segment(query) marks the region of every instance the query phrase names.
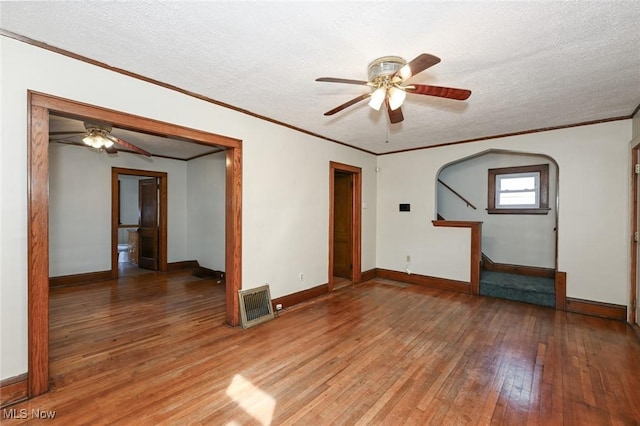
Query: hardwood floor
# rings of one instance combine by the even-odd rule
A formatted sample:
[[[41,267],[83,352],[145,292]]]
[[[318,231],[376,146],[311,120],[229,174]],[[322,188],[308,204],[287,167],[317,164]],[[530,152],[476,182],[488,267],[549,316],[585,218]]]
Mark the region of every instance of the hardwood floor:
[[[25,420],[6,420],[11,411],[3,410],[3,424],[41,423],[32,410],[55,411],[54,424],[205,424],[238,425],[323,424],[546,425],[640,425],[640,344],[631,328],[623,323],[515,302],[430,289],[380,279],[349,286],[331,294],[280,312],[279,318],[246,330],[224,326],[224,286],[180,272],[167,274],[153,273],[88,285],[51,290],[51,392],[10,408],[16,417],[25,412]]]

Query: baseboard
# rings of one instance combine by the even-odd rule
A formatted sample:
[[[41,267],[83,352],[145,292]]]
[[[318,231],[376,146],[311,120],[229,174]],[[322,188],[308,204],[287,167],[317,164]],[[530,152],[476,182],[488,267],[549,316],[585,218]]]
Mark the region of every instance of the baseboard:
[[[436,277],[414,274],[409,274],[402,272],[378,268],[376,272],[377,277],[418,285],[431,288],[453,291],[463,293],[471,293],[471,287],[469,282],[460,281]]]
[[[361,282],[363,282],[371,280],[376,278],[377,276],[377,271],[375,268],[362,272],[361,275]]]
[[[626,321],[627,307],[622,305],[572,298],[566,297],[565,310],[569,312],[584,314],[617,320]]]
[[[21,401],[28,399],[28,374],[24,372],[24,374],[3,380],[0,383],[0,408],[3,408]]]
[[[518,265],[498,263],[493,262],[491,259],[484,254],[482,254],[483,267],[485,270],[499,272],[510,273],[529,276],[548,278],[555,278],[555,269]]]
[[[111,276],[111,271],[100,271],[94,272],[77,274],[54,277],[49,277],[49,287],[62,287],[74,285],[91,283],[96,282],[108,280],[112,279]]]
[[[200,266],[198,261],[196,260],[187,260],[189,261],[168,262],[167,265],[167,272],[177,271],[181,270],[198,268]]]
[[[284,296],[274,299],[272,299],[272,303],[274,311],[277,304],[281,304],[283,308],[288,308],[295,305],[312,299],[329,293],[328,283],[308,289],[304,290]]]

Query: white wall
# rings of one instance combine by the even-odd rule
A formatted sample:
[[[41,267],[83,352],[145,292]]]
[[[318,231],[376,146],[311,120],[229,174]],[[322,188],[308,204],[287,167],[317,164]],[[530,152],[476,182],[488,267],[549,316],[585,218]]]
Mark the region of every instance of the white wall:
[[[225,196],[226,168],[226,152],[221,152],[191,160],[187,164],[187,259],[192,260],[197,260],[201,266],[215,270],[225,271],[225,212],[226,200]]]
[[[191,97],[0,36],[1,71],[0,82],[1,127],[0,190],[2,209],[0,220],[0,322],[0,380],[25,373],[27,369],[27,91],[33,90],[243,140],[242,287],[249,288],[269,282],[273,298],[328,283],[329,161],[336,161],[363,168],[363,202],[376,206],[376,158],[368,154]],[[362,266],[365,271],[376,267],[376,208],[363,209]],[[178,260],[186,254],[186,246],[178,244],[169,251],[169,261]],[[170,220],[181,218],[181,211],[170,211]],[[144,168],[142,163],[132,162],[123,167]],[[183,229],[171,232],[186,234],[186,220]],[[298,280],[298,272],[304,272],[304,282]]]
[[[482,229],[482,250],[493,262],[538,267],[555,268],[555,258],[556,176],[556,165],[546,157],[491,152],[446,166],[441,170],[439,178],[476,206],[476,210],[469,207],[459,198],[441,184],[437,184],[437,211],[448,220],[466,220],[483,222]],[[487,209],[488,177],[488,169],[495,168],[532,165],[549,164],[549,206],[551,210],[545,215],[520,215],[488,214]]]
[[[89,272],[111,270],[111,167],[120,167],[163,172],[168,172],[168,250],[167,257],[169,262],[185,260],[186,252],[186,162],[160,158],[148,158],[122,152],[115,155],[108,155],[83,147],[61,144],[50,144],[49,154],[50,174],[49,182],[50,202],[49,216],[50,230],[49,234],[50,272],[51,277]]]
[[[421,274],[455,279],[460,276],[453,262],[463,263],[468,254],[453,250],[461,241],[451,239],[451,230],[433,227],[430,220],[435,219],[436,177],[441,167],[459,159],[493,149],[543,154],[555,159],[558,164],[559,186],[558,269],[567,273],[567,296],[589,300],[628,305],[628,275],[629,147],[631,136],[631,120],[619,121],[441,147],[381,156],[377,160],[381,171],[378,175],[378,200],[377,263],[379,267],[400,270],[404,268],[403,253],[412,254],[413,272]],[[397,211],[397,202],[412,202],[412,213],[405,216]]]
[[[119,200],[120,214],[119,220],[121,225],[139,225],[139,181],[145,178],[140,176],[120,175],[118,179],[120,188]]]

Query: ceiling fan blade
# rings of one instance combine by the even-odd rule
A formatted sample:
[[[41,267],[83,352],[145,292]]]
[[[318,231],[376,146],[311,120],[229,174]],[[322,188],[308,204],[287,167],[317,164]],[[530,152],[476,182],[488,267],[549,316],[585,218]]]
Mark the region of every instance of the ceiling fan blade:
[[[318,78],[314,81],[324,82],[343,83],[347,84],[364,85],[368,85],[369,83],[368,81],[356,80],[339,78],[325,77],[320,77],[322,78]]]
[[[110,146],[112,147],[104,148],[104,149],[107,153],[112,154],[116,154],[117,152],[117,148],[116,150],[115,146]]]
[[[326,116],[329,116],[334,114],[344,109],[361,101],[370,97],[372,93],[368,93],[359,96],[323,114]]]
[[[405,80],[415,75],[440,62],[442,60],[434,55],[422,53],[402,68],[396,72],[394,76],[399,75],[404,80]],[[407,72],[406,67],[410,68]]]
[[[128,142],[116,137],[112,135],[109,135],[109,139],[113,140],[116,143],[120,145],[125,148],[129,149],[137,153],[150,157],[152,156],[152,154],[143,149],[136,146]]]
[[[410,93],[440,97],[457,100],[466,100],[471,94],[470,90],[454,88],[442,87],[438,86],[426,85],[415,84],[415,85],[408,86],[404,89]]]
[[[386,98],[385,101],[385,105],[388,112],[389,118],[391,123],[394,124],[398,123],[403,121],[404,119],[402,111],[400,106],[396,110],[391,110],[388,98]]]

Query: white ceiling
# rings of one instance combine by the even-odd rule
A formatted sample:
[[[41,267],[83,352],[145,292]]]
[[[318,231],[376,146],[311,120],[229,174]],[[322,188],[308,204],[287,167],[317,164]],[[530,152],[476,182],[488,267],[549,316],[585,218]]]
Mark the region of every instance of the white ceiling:
[[[162,82],[307,131],[376,153],[381,153],[631,115],[640,103],[640,1],[578,2],[413,2],[405,1],[357,2],[353,1],[293,2],[284,1],[156,2],[143,1],[123,2],[4,2],[0,3],[0,25],[2,29]],[[388,127],[386,113],[373,111],[365,101],[327,118],[323,113],[369,90],[364,86],[314,82],[318,76],[367,80],[367,63],[383,55],[398,55],[410,60],[422,52],[440,57],[443,61],[412,78],[410,82],[470,89],[474,94],[465,102],[409,94],[403,108],[405,121]]]

